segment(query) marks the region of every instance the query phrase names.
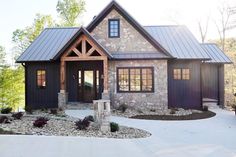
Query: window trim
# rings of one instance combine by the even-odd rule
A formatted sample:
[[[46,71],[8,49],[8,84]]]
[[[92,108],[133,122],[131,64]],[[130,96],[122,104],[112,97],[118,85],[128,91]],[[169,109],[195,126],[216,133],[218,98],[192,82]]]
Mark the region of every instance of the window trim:
[[[120,38],[120,19],[108,19],[108,37],[111,38]],[[110,29],[110,22],[112,21],[117,21],[118,23],[118,35],[116,36],[111,36],[110,34],[111,32],[110,31],[111,27]]]
[[[36,69],[36,85],[37,89],[46,89],[47,86],[47,73],[46,69]],[[38,71],[45,71],[45,83],[46,85],[44,86],[38,86]]]
[[[153,67],[147,66],[149,67],[116,67],[116,87],[117,93],[154,93],[154,87],[155,89],[154,80],[154,67]],[[149,91],[143,91],[142,88],[142,69],[144,69],[147,68],[151,69],[152,73],[152,89]],[[130,88],[131,87],[130,84],[131,86],[130,81],[130,69],[140,69],[140,86],[141,90],[139,91],[131,91]],[[127,91],[123,91],[119,90],[119,69],[128,69],[129,83],[128,89],[130,90]]]

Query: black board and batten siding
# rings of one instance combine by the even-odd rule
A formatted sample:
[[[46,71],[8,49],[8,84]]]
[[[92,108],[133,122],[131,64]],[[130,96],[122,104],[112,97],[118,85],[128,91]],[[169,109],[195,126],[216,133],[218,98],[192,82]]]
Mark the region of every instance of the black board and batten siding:
[[[192,60],[188,61],[184,60],[171,60],[173,61],[168,61],[168,104],[169,108],[173,107],[189,109],[190,108],[196,109],[200,109],[202,107],[201,100],[201,78],[201,68],[200,70],[201,65],[201,61],[196,61]],[[175,69],[176,68],[189,68],[190,70],[190,79],[188,80],[174,80],[173,75],[173,69]]]
[[[31,62],[25,64],[26,72],[26,105],[27,107],[31,107],[32,109],[53,108],[57,108],[58,106],[58,94],[60,90],[60,64],[56,62]],[[46,72],[46,88],[38,88],[37,85],[37,70],[45,70]]]
[[[224,104],[224,65],[222,64],[218,64],[204,63],[202,66],[202,90],[203,98],[213,99],[217,101],[219,106]]]

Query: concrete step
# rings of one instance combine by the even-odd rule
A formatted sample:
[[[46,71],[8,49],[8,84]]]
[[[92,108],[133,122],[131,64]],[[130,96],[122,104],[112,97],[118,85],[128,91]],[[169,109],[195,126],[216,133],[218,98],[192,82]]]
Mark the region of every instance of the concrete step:
[[[69,102],[68,104],[67,102],[66,109],[71,110],[82,110],[93,109],[93,104],[92,103],[88,103],[74,102]]]

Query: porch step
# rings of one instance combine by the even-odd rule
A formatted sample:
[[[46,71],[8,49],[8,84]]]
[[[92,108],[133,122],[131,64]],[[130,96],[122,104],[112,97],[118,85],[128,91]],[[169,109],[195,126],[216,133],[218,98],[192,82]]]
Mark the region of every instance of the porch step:
[[[66,109],[73,110],[86,110],[91,109],[89,110],[93,109],[93,104],[92,103],[88,103],[74,102],[69,102],[68,104],[67,102]]]
[[[217,105],[218,101],[214,99],[204,98],[203,101],[203,106],[208,106],[209,109],[217,109],[220,107]]]

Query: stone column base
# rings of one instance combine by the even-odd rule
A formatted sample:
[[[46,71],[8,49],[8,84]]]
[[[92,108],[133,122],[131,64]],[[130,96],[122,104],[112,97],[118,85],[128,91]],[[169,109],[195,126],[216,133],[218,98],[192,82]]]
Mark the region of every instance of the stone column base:
[[[108,92],[104,93],[103,91],[102,95],[102,99],[105,100],[110,100],[110,96]]]
[[[67,93],[63,90],[61,90],[59,94],[58,92],[58,108],[65,108],[68,101],[68,93]]]

